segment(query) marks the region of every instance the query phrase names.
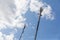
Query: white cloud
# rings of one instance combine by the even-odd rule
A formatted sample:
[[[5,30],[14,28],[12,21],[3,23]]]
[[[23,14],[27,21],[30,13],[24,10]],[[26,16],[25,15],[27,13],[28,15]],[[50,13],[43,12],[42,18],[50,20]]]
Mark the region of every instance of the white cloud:
[[[1,31],[0,33],[0,40],[14,40],[14,34],[8,34],[10,35],[3,34]]]
[[[30,5],[30,11],[32,12],[39,13],[40,8],[42,7],[43,9],[42,13],[42,17],[46,17],[46,19],[54,20],[54,17],[51,6],[48,4],[44,3],[40,1],[40,2],[37,0],[31,0]]]
[[[3,35],[0,31],[0,40],[4,40],[3,36],[1,35]]]
[[[5,35],[5,40],[13,40],[14,39],[14,35],[12,34],[8,35]]]
[[[23,16],[21,15],[25,15],[25,14],[28,10],[29,8],[31,12],[39,13],[39,8],[42,7],[44,8],[42,9],[44,9],[42,13],[42,17],[46,17],[46,19],[50,19],[53,20],[54,19],[54,15],[52,14],[52,10],[51,6],[47,4],[47,5],[44,4],[46,3],[44,3],[40,1],[40,2],[37,0],[0,0],[0,30],[5,28],[9,28],[7,27],[12,28],[14,28],[17,32],[16,28],[23,28],[25,23],[26,18]],[[1,31],[0,34],[0,40],[14,40],[14,34],[12,33],[8,34],[10,35],[3,34]],[[46,7],[44,6],[48,6]],[[17,38],[17,40],[18,40],[18,39]]]
[[[7,28],[7,26],[10,26],[10,28],[16,28],[14,27],[22,28],[24,26],[24,22],[26,19],[21,15],[25,13],[26,13],[28,6],[27,8],[28,2],[27,0],[0,0],[0,29]]]
[[[41,17],[46,17],[46,19],[54,20],[54,15],[52,13],[52,9],[49,4],[48,6],[47,4],[47,7],[45,7],[42,13],[43,16]]]
[[[38,1],[39,0],[31,0],[30,5],[30,11],[33,12],[39,13],[40,6],[41,7],[45,6],[44,5],[43,3]]]
[[[48,5],[44,5],[46,4],[40,1],[39,3],[39,0],[0,0],[0,29],[3,29],[8,27],[13,28],[23,28],[23,27],[25,23],[24,23],[26,19],[24,16],[21,15],[25,15],[25,14],[28,10],[30,7],[30,11],[33,12],[39,13],[39,8],[41,7],[45,7],[44,8],[43,12],[42,13],[42,17],[46,17],[46,19],[50,19],[53,20],[54,18],[54,16],[52,14],[52,8]],[[43,6],[48,6],[46,7]]]

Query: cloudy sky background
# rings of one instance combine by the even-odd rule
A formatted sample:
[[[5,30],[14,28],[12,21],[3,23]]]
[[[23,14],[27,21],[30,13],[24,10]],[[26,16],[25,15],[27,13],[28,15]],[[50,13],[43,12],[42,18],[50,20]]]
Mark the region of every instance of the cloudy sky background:
[[[59,23],[59,19],[60,21],[59,16],[59,11],[60,7],[59,9],[60,6],[57,4],[59,4],[59,0],[54,1],[56,0],[48,0],[50,1],[46,0],[0,0],[0,40],[19,40],[20,34],[21,36],[22,29],[24,26],[25,23],[27,25],[25,31],[23,35],[22,40],[33,40],[34,38],[35,31],[36,29],[36,25],[38,20],[39,8],[42,7],[43,9],[41,20],[40,28],[39,29],[38,33],[37,40],[41,40],[39,39],[44,40],[59,40],[60,38],[60,34],[59,29],[60,31],[59,27],[60,29],[59,25],[60,27]]]

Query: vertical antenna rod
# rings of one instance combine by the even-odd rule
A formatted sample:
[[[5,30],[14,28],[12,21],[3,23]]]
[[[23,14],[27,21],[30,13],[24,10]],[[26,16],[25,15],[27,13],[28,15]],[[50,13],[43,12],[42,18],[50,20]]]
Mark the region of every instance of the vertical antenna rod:
[[[42,15],[41,14],[43,10],[41,6],[40,11],[40,12],[37,25],[36,31],[34,39],[35,40],[37,39],[38,28],[39,28],[40,19]]]
[[[25,24],[20,37],[19,40],[21,40],[23,34],[26,27],[26,24]]]

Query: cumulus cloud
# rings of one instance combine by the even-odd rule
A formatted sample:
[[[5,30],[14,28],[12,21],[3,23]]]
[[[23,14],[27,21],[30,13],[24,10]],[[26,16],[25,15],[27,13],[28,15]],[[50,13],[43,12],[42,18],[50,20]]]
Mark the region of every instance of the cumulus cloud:
[[[51,6],[47,4],[47,5],[45,5],[46,3],[43,2],[38,0],[0,0],[0,29],[7,28],[7,27],[14,28],[23,28],[25,23],[26,18],[23,16],[21,15],[25,15],[25,14],[28,10],[29,8],[31,12],[39,13],[40,6],[41,7],[43,7],[42,17],[46,17],[46,19],[50,19],[53,20],[54,18],[54,16],[52,14],[52,10]],[[46,6],[46,7],[45,8],[45,6]]]
[[[10,28],[15,28],[13,29],[19,28],[23,28],[25,23],[26,18],[22,15],[25,15],[28,10],[30,10],[32,12],[39,13],[40,7],[43,7],[42,18],[46,17],[44,18],[52,20],[54,19],[54,15],[52,13],[52,9],[50,5],[38,0],[0,0],[0,30],[5,28],[5,29],[9,27]],[[3,34],[1,31],[0,34],[0,40],[14,40],[14,34],[12,33],[8,34],[10,35]],[[18,40],[17,37],[15,40],[17,39]],[[16,29],[16,31],[17,31],[17,30]]]
[[[42,15],[42,19],[44,17],[45,18],[46,16],[46,19],[54,20],[54,17],[51,6],[48,4],[44,2],[39,1],[41,2],[38,1],[38,0],[31,0],[30,5],[30,11],[33,12],[37,13],[38,14],[41,7],[43,8]]]
[[[14,35],[12,34],[6,36],[5,34],[5,39],[8,40],[13,40],[14,39]]]
[[[43,4],[40,0],[40,2],[37,0],[31,0],[30,5],[30,11],[33,12],[39,13],[40,7],[43,7],[44,6],[44,2]]]
[[[54,14],[53,16],[52,12],[53,14],[52,9],[49,4],[48,6],[47,4],[47,7],[45,7],[42,13],[42,17],[46,17],[46,19],[54,20]]]
[[[1,31],[0,33],[0,40],[14,40],[14,34],[8,34],[10,35],[3,34]]]
[[[26,0],[0,0],[0,29],[7,28],[7,26],[10,26],[10,28],[19,27],[17,28],[22,28],[24,25],[24,21],[27,19],[22,16],[25,12],[26,13],[28,6],[27,8],[28,1]]]

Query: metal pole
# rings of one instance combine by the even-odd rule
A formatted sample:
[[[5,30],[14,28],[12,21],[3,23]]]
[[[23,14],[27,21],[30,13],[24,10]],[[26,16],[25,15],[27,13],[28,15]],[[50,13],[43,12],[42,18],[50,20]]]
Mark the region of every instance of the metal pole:
[[[34,39],[35,40],[37,39],[38,28],[39,28],[40,19],[42,15],[41,14],[43,10],[44,9],[40,8],[40,12],[37,25],[36,31]]]
[[[19,40],[21,40],[23,34],[26,27],[26,24],[25,24],[20,37]]]

